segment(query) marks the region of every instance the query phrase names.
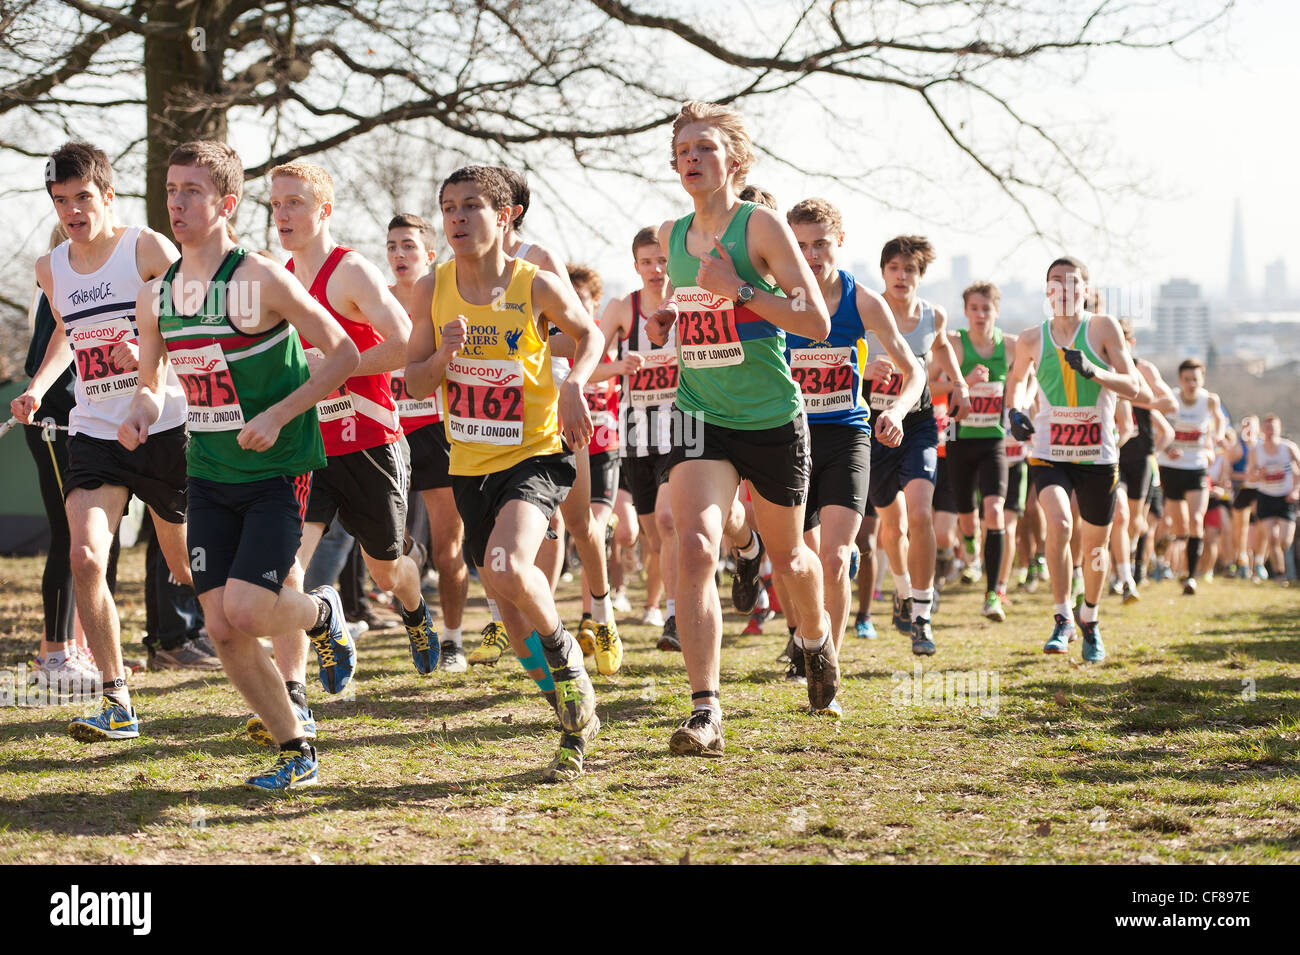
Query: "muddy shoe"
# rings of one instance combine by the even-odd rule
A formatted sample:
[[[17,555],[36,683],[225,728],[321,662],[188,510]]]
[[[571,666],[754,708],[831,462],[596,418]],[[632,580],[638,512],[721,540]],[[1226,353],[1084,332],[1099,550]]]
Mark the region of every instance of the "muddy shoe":
[[[711,710],[701,709],[693,712],[679,727],[673,734],[670,740],[670,752],[674,755],[695,755],[707,757],[720,757],[724,750],[724,738],[721,724]]]
[[[840,686],[840,672],[833,638],[829,634],[820,648],[815,651],[804,649],[808,695],[812,712],[819,713],[827,710],[835,700]]]

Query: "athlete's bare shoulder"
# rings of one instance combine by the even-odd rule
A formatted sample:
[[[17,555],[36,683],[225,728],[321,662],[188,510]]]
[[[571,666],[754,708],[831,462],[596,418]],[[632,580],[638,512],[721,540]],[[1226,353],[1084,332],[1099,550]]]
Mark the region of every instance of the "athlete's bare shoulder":
[[[659,227],[657,233],[660,246],[665,250],[669,249],[671,234],[677,220],[673,219],[666,219]]]
[[[524,255],[524,260],[538,267],[539,271],[551,272],[555,275],[568,275],[562,260],[544,246],[532,243]]]
[[[145,226],[136,238],[136,264],[142,279],[149,280],[162,275],[181,256],[174,244],[165,236]]]

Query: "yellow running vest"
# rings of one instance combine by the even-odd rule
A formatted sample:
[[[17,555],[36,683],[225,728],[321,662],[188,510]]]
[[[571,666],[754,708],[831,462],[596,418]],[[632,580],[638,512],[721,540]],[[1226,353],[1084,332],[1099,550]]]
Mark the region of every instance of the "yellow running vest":
[[[448,364],[441,394],[445,429],[451,445],[449,474],[463,476],[500,473],[530,458],[562,452],[557,411],[558,390],[551,372],[549,342],[540,335],[531,297],[532,284],[538,267],[521,259],[514,259],[513,274],[504,294],[490,305],[471,305],[461,297],[457,284],[455,259],[437,265],[432,314],[436,347],[441,345],[441,328],[461,314],[469,323],[463,349]]]

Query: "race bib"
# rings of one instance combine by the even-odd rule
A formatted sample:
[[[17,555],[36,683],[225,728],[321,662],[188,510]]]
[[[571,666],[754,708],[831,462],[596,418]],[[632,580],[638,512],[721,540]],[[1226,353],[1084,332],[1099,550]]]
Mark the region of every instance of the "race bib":
[[[354,416],[355,412],[351,395],[344,385],[316,404],[317,415],[320,422],[332,421]],[[314,346],[305,350],[306,354],[319,358],[324,358],[323,352]]]
[[[194,432],[216,432],[242,429],[246,423],[226,358],[219,345],[213,343],[199,348],[171,351],[169,358],[186,394],[188,406],[188,429]]]
[[[1199,429],[1191,430],[1192,429],[1182,430],[1175,428],[1173,444],[1178,447],[1185,453],[1195,454],[1201,449],[1203,441],[1203,431]]]
[[[451,438],[456,441],[504,445],[521,445],[523,440],[524,403],[523,396],[524,376],[523,363],[519,361],[466,359],[457,357],[447,365],[445,413]]]
[[[892,407],[900,394],[903,384],[902,376],[896,372],[886,381],[878,378],[871,379],[871,386],[869,396],[869,401],[873,411],[885,411]],[[920,410],[920,398],[907,413],[912,413]]]
[[[136,343],[136,338],[127,319],[118,317],[96,325],[79,327],[71,332],[71,343],[74,350],[78,374],[86,398],[92,402],[100,402],[132,393],[138,385],[138,372],[122,370],[110,357],[114,347],[121,343]]]
[[[731,366],[742,364],[744,360],[744,350],[738,333],[733,302],[727,298],[715,295],[697,286],[679,289],[672,298],[679,310],[678,339],[682,364],[694,368]]]
[[[1025,460],[1027,453],[1026,446],[1022,443],[1008,439],[1004,443],[1004,450],[1006,459],[1009,464],[1015,464]]]
[[[669,351],[654,351],[644,354],[645,364],[637,371],[629,374],[629,399],[632,406],[644,408],[672,403],[675,397],[678,381],[678,365],[676,353]]]
[[[401,418],[411,418],[431,416],[435,417],[440,414],[437,389],[425,399],[413,399],[407,389],[405,379],[405,368],[391,371],[391,392]]]
[[[1101,410],[1094,407],[1084,408],[1052,407],[1049,421],[1049,456],[1051,460],[1060,461],[1086,462],[1096,460],[1102,455],[1103,424]]]
[[[856,350],[852,347],[793,348],[790,353],[790,373],[802,392],[805,411],[809,414],[850,410],[854,407],[856,392],[853,373],[853,357]]]
[[[1004,382],[980,382],[969,387],[970,411],[961,424],[967,427],[978,428],[995,428],[1002,425]]]

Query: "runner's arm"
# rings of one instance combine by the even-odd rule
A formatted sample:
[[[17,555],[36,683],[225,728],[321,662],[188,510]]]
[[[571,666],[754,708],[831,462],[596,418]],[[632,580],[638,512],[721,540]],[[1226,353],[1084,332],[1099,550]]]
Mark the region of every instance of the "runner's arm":
[[[570,286],[566,288],[555,275],[539,271],[533,282],[533,300],[536,304],[542,321],[553,324],[572,339],[575,345],[575,352],[570,373],[560,388],[558,410],[563,433],[571,448],[585,447],[590,441],[593,429],[589,408],[583,394],[584,388],[600,360],[603,340],[599,329]]]
[[[406,386],[409,393],[418,400],[424,399],[438,389],[444,378],[446,365],[451,355],[440,355],[439,338],[432,309],[436,279],[436,272],[430,272],[416,281],[413,291],[411,315],[415,316],[407,348],[406,369]]]
[[[1007,403],[1009,408],[1029,413],[1032,394],[1027,387],[1028,381],[1035,364],[1035,332],[1022,333],[1017,340],[1012,365],[1008,375],[1007,386]]]
[[[25,424],[31,422],[46,392],[63,373],[74,358],[74,352],[69,344],[60,313],[53,306],[53,282],[48,253],[36,262],[36,275],[38,284],[50,304],[56,327],[51,336],[40,365],[23,392],[11,401],[11,413]]]
[[[1252,446],[1248,452],[1246,474],[1246,481],[1256,482],[1260,476],[1260,470],[1257,453],[1258,446]]]
[[[1111,366],[1110,370],[1099,367],[1095,368],[1094,379],[1098,384],[1114,392],[1119,396],[1131,400],[1140,393],[1139,376],[1116,319],[1106,315],[1094,315],[1093,320],[1097,321],[1101,336],[1101,356]]]
[[[1215,424],[1214,433],[1209,436],[1214,446],[1222,441],[1227,425],[1227,420],[1222,408],[1221,400],[1217,394],[1211,393],[1207,403]]]
[[[363,351],[353,376],[387,373],[403,366],[412,327],[411,320],[385,283],[381,274],[371,263],[356,255],[346,255],[333,277],[341,279],[345,309],[341,310],[344,315],[355,315],[372,326],[383,340]]]
[[[1174,430],[1164,415],[1152,408],[1150,418],[1153,431],[1153,450],[1158,454],[1163,452],[1172,444],[1174,437]]]
[[[1173,390],[1163,378],[1157,366],[1145,359],[1140,359],[1135,362],[1150,387],[1153,395],[1153,401],[1148,407],[1159,412],[1164,415],[1173,415],[1177,413],[1178,405],[1177,399]]]
[[[180,254],[173,243],[165,235],[144,227],[137,238],[136,248],[137,264],[142,278],[147,283],[164,275],[173,262],[180,258]]]
[[[920,400],[925,384],[924,371],[899,331],[889,306],[879,294],[859,284],[856,291],[856,306],[865,331],[875,335],[904,381],[899,393],[889,408],[875,415],[875,430],[881,442],[887,446],[897,446],[902,437],[902,421],[908,410]]]
[[[946,311],[935,305],[935,338],[931,348],[931,355],[943,371],[947,373],[953,384],[952,398],[950,400],[950,416],[953,420],[960,421],[969,413],[969,390],[967,384],[960,371],[960,364],[946,332]]]
[[[159,329],[158,310],[160,282],[156,279],[147,283],[138,294],[135,313],[140,351],[138,361],[138,383],[126,416],[118,429],[118,440],[129,451],[146,442],[152,425],[157,422],[163,412],[167,361],[165,345]]]
[[[1114,421],[1118,432],[1117,447],[1121,447],[1137,433],[1132,414],[1132,404],[1126,399],[1121,398],[1115,402],[1114,413]]]

